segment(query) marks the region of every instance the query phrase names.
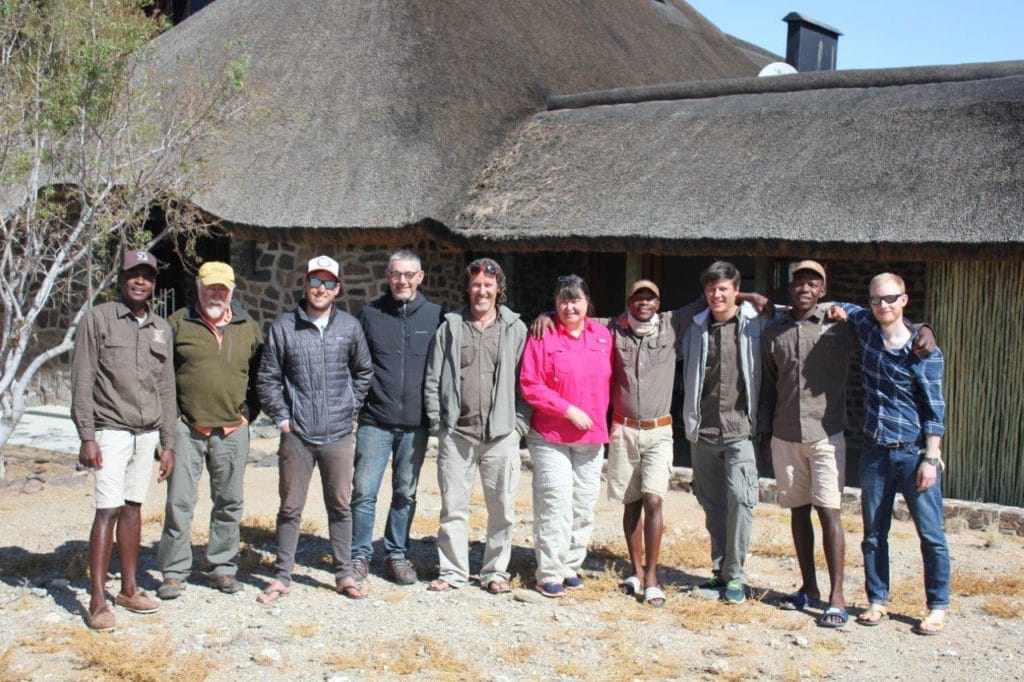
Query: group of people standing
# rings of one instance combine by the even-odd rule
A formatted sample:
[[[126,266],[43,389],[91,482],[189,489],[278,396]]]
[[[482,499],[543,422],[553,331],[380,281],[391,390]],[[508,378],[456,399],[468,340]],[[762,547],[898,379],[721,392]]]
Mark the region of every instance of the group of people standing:
[[[820,516],[833,590],[819,625],[840,628],[849,620],[842,591],[843,535],[838,512],[843,482],[846,364],[859,347],[865,384],[865,449],[861,464],[869,609],[857,619],[868,626],[884,620],[888,589],[887,537],[894,493],[903,492],[922,538],[929,614],[917,628],[922,634],[940,633],[948,600],[949,562],[941,521],[942,358],[929,329],[909,327],[901,315],[907,296],[900,278],[882,274],[869,285],[870,311],[850,304],[824,306],[825,270],[812,260],[796,264],[790,286],[793,307],[778,311],[759,295],[740,293],[738,269],[716,261],[700,276],[704,296],[678,310],[661,312],[658,284],[640,279],[627,290],[627,310],[615,319],[595,319],[587,286],[576,274],[558,278],[553,294],[554,314],[540,317],[530,330],[508,306],[506,273],[492,258],[477,258],[462,270],[463,304],[450,312],[418,291],[425,275],[417,255],[403,249],[389,257],[386,292],[353,317],[333,305],[341,289],[341,266],[327,255],[307,262],[300,305],[273,320],[265,336],[233,299],[234,272],[226,263],[206,262],[197,274],[197,302],[163,321],[147,308],[157,274],[156,258],[144,251],[127,252],[120,274],[122,300],[93,307],[81,323],[75,347],[72,414],[82,440],[80,462],[96,470],[96,512],[90,542],[92,588],[87,620],[98,631],[115,627],[103,590],[115,532],[123,570],[117,606],[143,614],[159,606],[134,581],[141,520],[155,450],[169,488],[157,561],[164,578],[156,594],[163,600],[180,597],[192,569],[190,530],[202,466],[209,469],[212,505],[208,554],[210,586],[229,594],[244,589],[236,576],[249,420],[261,409],[281,429],[275,575],[258,600],[269,604],[289,593],[304,504],[314,467],[320,468],[337,593],[362,600],[372,561],[376,501],[390,462],[392,491],[383,540],[385,576],[401,585],[419,582],[408,548],[418,483],[429,434],[438,436],[438,480],[442,499],[437,540],[439,575],[427,588],[440,593],[469,584],[469,510],[478,471],[488,516],[480,585],[491,594],[508,593],[521,441],[525,437],[532,461],[536,591],[554,599],[584,585],[581,571],[593,527],[606,443],[608,494],[623,502],[623,528],[632,570],[620,587],[654,608],[666,604],[656,571],[673,454],[671,405],[676,361],[683,363],[684,395],[680,418],[693,455],[694,486],[711,538],[712,578],[701,587],[737,604],[746,598],[744,564],[758,488],[755,442],[766,443],[776,470],[781,505],[793,509],[793,533],[804,584],[781,607],[803,609],[820,598],[814,571],[812,506]]]

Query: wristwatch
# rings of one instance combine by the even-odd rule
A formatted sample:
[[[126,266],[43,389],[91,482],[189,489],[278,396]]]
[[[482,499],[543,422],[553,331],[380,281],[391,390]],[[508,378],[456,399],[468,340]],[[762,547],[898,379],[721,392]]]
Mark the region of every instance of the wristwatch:
[[[936,457],[922,456],[922,461],[929,464],[937,468],[941,466],[941,457]]]

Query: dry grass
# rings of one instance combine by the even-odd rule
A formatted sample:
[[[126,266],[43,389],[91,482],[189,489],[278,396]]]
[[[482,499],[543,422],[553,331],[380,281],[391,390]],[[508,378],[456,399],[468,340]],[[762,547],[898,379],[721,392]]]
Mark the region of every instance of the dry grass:
[[[69,625],[40,629],[18,643],[36,655],[69,653],[76,659],[75,668],[92,678],[138,682],[197,682],[205,679],[216,669],[213,663],[204,656],[196,654],[180,655],[169,649],[166,636],[158,632],[141,641],[134,639],[135,645],[117,640]]]
[[[673,616],[681,626],[695,632],[705,632],[709,623],[714,623],[717,628],[725,624],[758,624],[770,629],[782,631],[793,631],[802,629],[812,621],[806,618],[791,618],[791,614],[751,598],[742,605],[733,605],[720,601],[707,599],[691,594],[682,594],[675,598],[669,600],[663,611]]]
[[[142,514],[142,521],[143,525],[148,525],[153,524],[162,526],[164,522],[164,511],[161,509],[153,509]]]
[[[0,653],[0,682],[18,682],[22,680],[29,679],[38,668],[38,666],[26,669],[15,667],[12,663],[13,656],[15,651],[14,647],[8,647]]]
[[[816,650],[820,650],[828,652],[832,657],[843,652],[848,648],[848,644],[841,639],[828,637],[814,641],[813,646]]]
[[[1018,574],[1000,574],[994,575],[969,571],[953,571],[951,585],[953,592],[965,596],[988,595],[1008,597],[1024,597],[1024,575]]]
[[[662,566],[690,569],[709,569],[711,564],[710,539],[704,531],[682,534],[663,541],[660,554],[660,562]],[[623,542],[620,557],[627,556]]]
[[[474,679],[480,677],[480,673],[446,649],[435,638],[424,635],[418,635],[410,642],[406,640],[382,643],[377,649],[383,653],[373,656],[367,653],[352,653],[348,652],[331,654],[324,660],[327,665],[336,670],[356,670],[376,673],[388,676],[411,675],[426,675],[433,679]]]
[[[322,626],[317,623],[306,623],[294,622],[289,625],[289,629],[294,637],[303,637],[303,638],[315,636],[320,631]]]
[[[982,605],[983,610],[989,614],[1004,619],[1019,619],[1024,618],[1024,602],[1003,597],[992,596],[986,598]]]
[[[518,664],[525,664],[534,658],[536,651],[534,647],[524,644],[520,644],[508,648],[498,654],[500,659],[509,663]]]

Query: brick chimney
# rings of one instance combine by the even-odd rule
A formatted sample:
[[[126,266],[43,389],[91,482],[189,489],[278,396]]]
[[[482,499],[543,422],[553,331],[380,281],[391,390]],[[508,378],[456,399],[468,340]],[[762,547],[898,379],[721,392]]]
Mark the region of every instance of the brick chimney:
[[[836,70],[837,41],[841,33],[835,29],[797,12],[791,12],[782,19],[788,24],[786,62],[801,72]]]

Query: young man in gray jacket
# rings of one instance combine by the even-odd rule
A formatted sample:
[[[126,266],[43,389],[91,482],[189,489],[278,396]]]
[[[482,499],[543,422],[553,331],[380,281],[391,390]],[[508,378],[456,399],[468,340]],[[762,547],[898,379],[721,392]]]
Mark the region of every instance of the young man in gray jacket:
[[[373,369],[365,337],[358,321],[332,304],[340,291],[339,264],[328,256],[318,256],[309,261],[303,288],[305,297],[299,307],[278,316],[270,326],[256,383],[263,410],[280,427],[279,464],[279,487],[281,499],[277,520],[277,555],[275,578],[258,599],[269,604],[289,591],[302,514],[314,466],[320,467],[338,593],[356,600],[366,596],[352,575],[350,560],[352,523],[350,507],[354,454],[353,423],[367,394]]]
[[[507,300],[505,276],[497,262],[486,258],[473,261],[463,273],[464,306],[446,315],[434,338],[428,358],[424,390],[424,401],[431,431],[439,436],[438,477],[442,500],[438,537],[439,577],[427,587],[437,593],[464,586],[469,580],[468,533],[469,503],[476,471],[479,467],[488,514],[486,546],[480,576],[481,585],[494,595],[510,591],[508,566],[515,518],[514,500],[520,472],[519,441],[529,428],[528,406],[519,398],[517,377],[527,331],[519,316],[502,304]]]
[[[751,304],[738,302],[740,273],[733,264],[721,261],[712,264],[701,274],[701,283],[709,308],[698,314],[684,334],[681,347],[684,365],[685,393],[682,415],[687,438],[691,443],[695,493],[705,513],[706,526],[711,538],[713,578],[701,587],[720,591],[727,602],[740,603],[745,600],[744,563],[751,530],[753,509],[758,499],[758,474],[753,442],[756,426],[761,377],[761,333],[773,318],[771,312],[760,316]]]

